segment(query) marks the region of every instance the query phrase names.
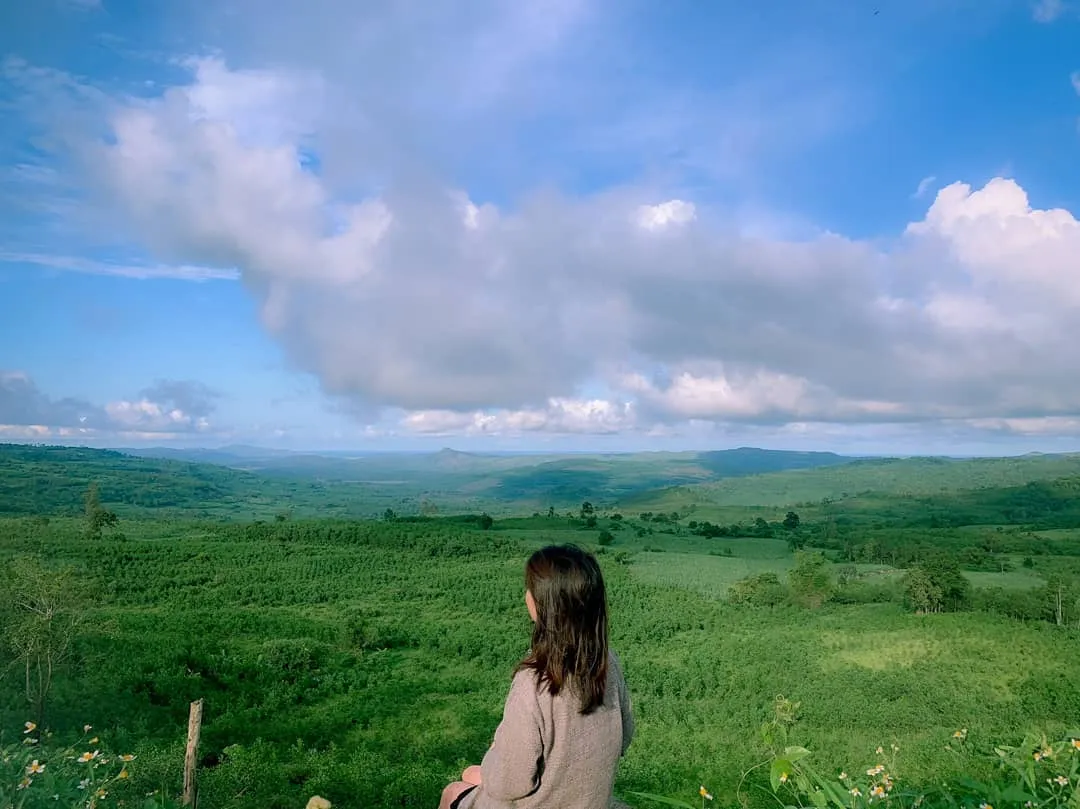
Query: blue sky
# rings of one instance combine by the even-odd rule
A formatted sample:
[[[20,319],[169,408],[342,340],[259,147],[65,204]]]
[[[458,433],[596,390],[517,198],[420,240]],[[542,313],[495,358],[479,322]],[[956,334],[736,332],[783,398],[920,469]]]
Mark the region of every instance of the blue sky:
[[[139,3],[132,0],[44,0],[0,10],[0,440],[120,446],[256,444],[297,448],[658,449],[758,446],[894,453],[1014,453],[1080,449],[1080,352],[1072,351],[1080,303],[1080,1],[930,0],[733,4],[623,0],[308,2]]]

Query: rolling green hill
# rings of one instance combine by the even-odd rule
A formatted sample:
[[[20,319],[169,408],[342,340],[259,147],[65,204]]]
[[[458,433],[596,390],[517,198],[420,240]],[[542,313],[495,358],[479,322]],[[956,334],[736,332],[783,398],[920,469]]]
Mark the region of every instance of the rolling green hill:
[[[1050,480],[1080,475],[1080,454],[1053,454],[997,458],[955,459],[937,457],[860,459],[821,468],[792,470],[709,481],[638,494],[620,501],[619,506],[625,510],[682,511],[693,505],[701,515],[711,509],[763,506],[776,507],[816,504],[824,500],[845,500],[872,493],[892,495],[926,495],[987,488],[1019,486],[1038,480]]]
[[[91,480],[99,482],[103,503],[123,513],[162,509],[208,517],[265,517],[286,511],[298,515],[371,516],[390,508],[405,514],[426,510],[514,512],[576,505],[586,498],[607,503],[623,496],[680,483],[693,483],[758,472],[844,463],[849,460],[831,453],[792,453],[747,449],[702,453],[637,453],[598,455],[512,455],[467,453],[446,449],[433,453],[314,454],[259,450],[245,447],[216,450],[142,449],[140,456],[122,451],[23,445],[0,445],[0,513],[75,513],[81,509],[82,495]]]

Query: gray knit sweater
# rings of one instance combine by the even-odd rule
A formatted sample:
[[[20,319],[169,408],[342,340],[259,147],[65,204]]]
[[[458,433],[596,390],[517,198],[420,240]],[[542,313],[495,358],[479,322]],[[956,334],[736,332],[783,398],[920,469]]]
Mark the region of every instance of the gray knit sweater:
[[[634,732],[630,700],[618,658],[610,652],[608,676],[604,704],[588,715],[580,715],[578,698],[566,688],[553,698],[546,690],[538,691],[535,671],[523,670],[514,676],[504,710],[492,744],[481,764],[482,785],[462,799],[461,809],[606,809],[611,804],[613,783],[619,758],[626,752]]]

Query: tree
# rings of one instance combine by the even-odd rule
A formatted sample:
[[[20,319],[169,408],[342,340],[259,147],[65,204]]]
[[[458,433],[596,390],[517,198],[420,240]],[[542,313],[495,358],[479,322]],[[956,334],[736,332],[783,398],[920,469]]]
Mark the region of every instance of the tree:
[[[940,587],[935,584],[928,572],[921,567],[916,567],[909,570],[904,579],[904,586],[905,600],[909,608],[916,612],[924,613],[941,611],[942,602],[942,592]]]
[[[551,519],[555,518],[556,514],[554,506],[549,506],[548,513],[548,518]]]
[[[962,609],[968,604],[971,594],[971,584],[961,571],[958,561],[953,557],[943,553],[936,553],[928,556],[917,566],[909,570],[904,579],[905,598],[910,608],[920,612],[931,612],[954,611]]]
[[[84,504],[87,523],[86,528],[89,539],[97,540],[101,539],[103,527],[115,527],[119,520],[115,513],[102,507],[100,500],[98,484],[91,481],[84,496]]]
[[[59,570],[48,568],[39,559],[23,557],[15,560],[8,565],[6,580],[0,600],[0,622],[3,645],[23,670],[26,700],[32,705],[37,726],[44,728],[47,702],[56,671],[69,657],[82,615],[82,591],[70,567]]]
[[[782,525],[786,530],[794,532],[800,527],[800,517],[795,511],[788,511],[783,521]]]
[[[396,514],[393,509],[387,508],[383,514],[383,520],[389,522],[396,521]]]
[[[584,501],[581,506],[580,511],[580,518],[584,520],[591,516],[595,516],[595,509],[592,503],[588,501]]]
[[[604,546],[611,545],[614,539],[613,533],[606,529],[604,529],[599,532],[598,541],[599,545]]]
[[[798,551],[796,555],[796,565],[788,572],[788,581],[794,600],[802,605],[813,608],[819,607],[832,596],[834,587],[824,554],[817,552],[806,552]]]
[[[479,521],[479,525],[482,530],[488,530],[492,528],[494,521],[492,517],[485,512],[480,515]]]
[[[1043,592],[1046,614],[1049,620],[1059,626],[1066,626],[1071,623],[1070,619],[1074,617],[1073,612],[1080,597],[1080,592],[1075,583],[1058,573],[1048,576]]]

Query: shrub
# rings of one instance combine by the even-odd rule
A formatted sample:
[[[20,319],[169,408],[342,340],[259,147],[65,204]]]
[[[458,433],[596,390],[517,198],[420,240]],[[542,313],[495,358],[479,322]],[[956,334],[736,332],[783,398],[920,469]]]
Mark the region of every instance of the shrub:
[[[733,604],[739,604],[751,606],[774,606],[784,603],[788,597],[787,590],[774,572],[764,572],[747,577],[736,582],[728,590],[728,601]]]

